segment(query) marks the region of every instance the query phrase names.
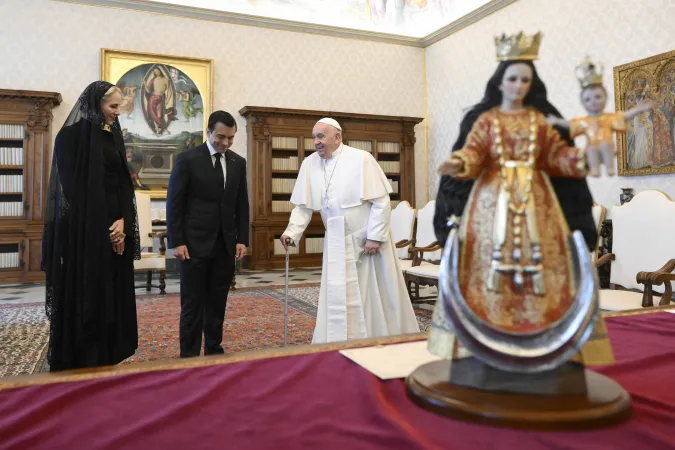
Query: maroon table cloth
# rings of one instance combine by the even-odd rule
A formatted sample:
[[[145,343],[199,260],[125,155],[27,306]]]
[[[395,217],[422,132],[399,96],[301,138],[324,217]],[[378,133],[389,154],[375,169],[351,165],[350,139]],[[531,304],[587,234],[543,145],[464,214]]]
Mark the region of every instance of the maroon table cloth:
[[[517,449],[648,449],[653,450],[675,448],[675,314],[660,313],[606,319],[617,361],[616,365],[598,370],[619,382],[632,395],[633,415],[628,422],[611,428],[578,432],[540,432],[513,430],[468,423],[440,417],[419,408],[406,398],[403,380],[382,381],[338,353],[330,352],[186,369],[139,373],[81,381],[31,386],[0,391],[0,448],[5,449],[128,449],[180,448],[191,449]]]

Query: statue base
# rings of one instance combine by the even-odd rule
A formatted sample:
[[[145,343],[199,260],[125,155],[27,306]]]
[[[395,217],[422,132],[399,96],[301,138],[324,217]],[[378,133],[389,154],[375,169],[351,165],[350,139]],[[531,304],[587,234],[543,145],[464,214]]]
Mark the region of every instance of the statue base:
[[[443,360],[421,365],[406,378],[407,395],[419,406],[440,415],[468,421],[513,428],[562,430],[591,429],[614,425],[627,420],[631,415],[631,402],[629,394],[618,384],[609,378],[585,369],[582,364],[570,362],[552,371],[530,374],[506,372],[486,365],[473,357],[454,361]]]

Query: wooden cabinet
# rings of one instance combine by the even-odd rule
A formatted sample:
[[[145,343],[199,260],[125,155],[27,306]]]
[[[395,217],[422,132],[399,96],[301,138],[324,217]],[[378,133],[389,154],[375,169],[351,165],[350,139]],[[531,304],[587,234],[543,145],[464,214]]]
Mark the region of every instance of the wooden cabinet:
[[[40,271],[42,235],[45,211],[45,199],[51,166],[52,134],[52,109],[62,102],[61,94],[50,92],[20,91],[0,89],[0,284],[24,283],[44,281],[44,274]]]
[[[414,162],[415,126],[422,118],[371,115],[352,113],[282,109],[266,107],[246,106],[239,111],[247,120],[248,155],[247,159],[249,190],[251,206],[251,251],[248,268],[255,269],[283,268],[285,263],[285,252],[278,241],[287,225],[291,211],[290,196],[302,161],[314,151],[312,130],[316,122],[323,117],[331,117],[338,121],[343,129],[343,142],[347,145],[371,152],[383,169],[395,190],[391,195],[392,207],[404,199],[414,206],[415,197]],[[312,267],[321,265],[324,230],[320,215],[316,212],[298,247],[292,250],[291,267]]]

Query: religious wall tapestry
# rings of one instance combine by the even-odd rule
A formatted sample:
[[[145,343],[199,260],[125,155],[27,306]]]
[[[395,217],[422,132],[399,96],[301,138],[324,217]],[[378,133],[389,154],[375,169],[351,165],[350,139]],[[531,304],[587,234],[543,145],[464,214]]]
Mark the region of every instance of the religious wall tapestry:
[[[152,198],[165,198],[169,178],[176,157],[181,151],[197,146],[203,142],[208,117],[212,109],[213,60],[158,55],[105,49],[101,49],[101,79],[114,83],[123,91],[120,120],[124,139],[128,164],[137,189],[149,190]]]
[[[615,110],[629,110],[640,102],[647,102],[651,104],[651,110],[639,114],[629,121],[627,133],[617,133],[618,174],[624,176],[630,176],[675,173],[675,50],[619,66],[614,68]]]

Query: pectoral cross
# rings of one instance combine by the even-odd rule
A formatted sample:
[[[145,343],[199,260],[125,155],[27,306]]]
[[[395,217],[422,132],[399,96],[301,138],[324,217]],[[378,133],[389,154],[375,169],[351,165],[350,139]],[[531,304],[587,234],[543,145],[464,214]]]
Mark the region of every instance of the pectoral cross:
[[[332,205],[330,199],[328,191],[328,189],[324,189],[323,202],[323,206],[328,209],[332,209]]]
[[[329,161],[324,160],[323,170],[324,178],[324,193],[325,191],[324,200],[327,208],[331,210],[333,209],[330,200],[328,192],[339,161],[342,155],[341,151],[332,165]],[[331,176],[327,177],[327,171],[329,164],[333,166],[330,169],[330,175]]]

